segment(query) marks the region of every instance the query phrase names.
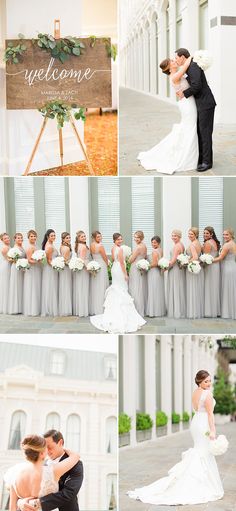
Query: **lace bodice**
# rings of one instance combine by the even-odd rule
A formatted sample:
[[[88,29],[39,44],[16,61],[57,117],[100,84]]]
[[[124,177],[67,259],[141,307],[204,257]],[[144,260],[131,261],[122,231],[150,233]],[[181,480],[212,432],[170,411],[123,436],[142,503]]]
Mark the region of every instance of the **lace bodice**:
[[[54,465],[49,465],[51,466],[45,466],[43,467],[41,484],[39,494],[39,498],[49,494],[57,492],[59,488],[58,482],[54,479],[53,466]]]
[[[114,251],[114,262],[118,262],[119,250],[120,252],[120,247],[115,246]]]
[[[174,84],[172,81],[172,85],[176,92],[180,90],[182,90],[182,91],[187,89],[188,87],[189,89],[189,84],[186,78],[184,77],[183,77],[179,80],[181,81],[177,84]]]
[[[205,406],[205,403],[206,399],[209,395],[212,396],[213,402],[213,407],[215,406],[216,402],[211,393],[209,390],[203,390],[200,397],[198,405],[198,409],[194,411],[201,413],[207,413]]]

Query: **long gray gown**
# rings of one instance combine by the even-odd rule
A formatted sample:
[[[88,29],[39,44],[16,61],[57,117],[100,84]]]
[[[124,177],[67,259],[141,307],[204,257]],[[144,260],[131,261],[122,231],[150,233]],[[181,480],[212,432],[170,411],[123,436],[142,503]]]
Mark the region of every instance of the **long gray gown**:
[[[90,315],[98,315],[103,313],[105,297],[105,293],[109,285],[109,282],[107,266],[105,262],[100,253],[92,253],[92,258],[100,264],[101,269],[95,276],[91,275],[90,280],[90,290],[89,307]]]
[[[81,317],[89,317],[89,292],[90,274],[84,267],[80,272],[74,272],[73,279],[73,315]],[[89,261],[90,252],[87,247],[86,249],[85,266]],[[79,244],[77,255],[77,257],[81,258],[80,251],[80,246]]]
[[[219,262],[210,265],[206,265],[204,269],[204,275],[205,283],[204,287],[205,291],[205,310],[204,317],[215,317],[220,316],[221,312],[220,299],[220,266]],[[212,244],[210,254],[214,258],[218,256],[218,252]]]
[[[167,317],[178,319],[186,317],[186,270],[180,268],[176,262],[173,266],[168,272],[167,279]],[[170,255],[171,260],[174,254],[171,250]]]
[[[231,319],[236,319],[236,261],[235,263],[236,256],[231,250],[221,262],[221,314],[222,318]]]
[[[164,273],[157,267],[153,267],[148,271],[147,276],[147,296],[146,315],[150,317],[160,317],[166,314],[165,298],[164,281]],[[158,249],[153,249],[152,253],[157,252],[160,257],[161,254],[160,249],[156,248]],[[152,262],[152,254],[150,254],[147,258],[150,263]]]
[[[23,296],[24,276],[25,272],[22,270],[16,270],[16,264],[12,262],[11,266],[10,279],[9,289],[8,306],[8,314],[19,314],[23,313]],[[20,258],[25,258],[26,256],[24,248],[16,247],[20,250],[21,254]],[[25,270],[28,271],[30,270]]]
[[[64,270],[60,272],[59,273],[59,315],[62,316],[68,316],[72,315],[72,272],[67,264],[66,263]]]
[[[42,267],[41,263],[37,263],[31,265],[29,270],[25,271],[24,279],[23,308],[23,314],[26,316],[39,316],[41,313],[41,298],[42,276]]]
[[[186,317],[189,319],[196,319],[204,317],[204,272],[202,268],[199,274],[195,274],[191,273],[186,269]],[[191,255],[190,250],[188,248],[187,253],[190,257]]]
[[[147,299],[147,276],[146,272],[140,272],[136,266],[136,263],[140,260],[146,258],[142,255],[138,255],[135,260],[131,265],[129,276],[129,292],[133,299],[135,307],[138,313],[144,318]]]
[[[47,263],[43,268],[42,275],[42,297],[41,316],[58,316],[58,290],[59,272],[53,269],[51,265]],[[59,256],[57,249],[54,247],[53,249],[52,258]]]
[[[9,286],[11,270],[11,263],[7,261],[7,259],[3,256],[1,250],[0,253],[0,313],[3,314],[7,314],[8,310],[8,304]]]

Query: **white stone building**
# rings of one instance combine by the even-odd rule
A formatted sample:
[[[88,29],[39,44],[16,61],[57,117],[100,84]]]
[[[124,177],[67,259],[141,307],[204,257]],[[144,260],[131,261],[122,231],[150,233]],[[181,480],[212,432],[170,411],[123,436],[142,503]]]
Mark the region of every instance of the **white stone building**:
[[[161,410],[168,416],[167,433],[171,434],[172,430],[171,419],[172,412],[182,415],[185,410],[191,417],[192,412],[191,395],[195,387],[194,378],[198,370],[203,369],[209,371],[213,380],[217,364],[215,355],[217,349],[216,336],[206,337],[186,335],[150,335],[146,336],[138,335],[129,335],[120,338],[119,347],[119,403],[120,413],[126,413],[132,420],[132,428],[130,434],[130,446],[134,448],[137,444],[136,433],[136,411],[149,414],[154,422],[152,430],[152,439],[156,439],[156,430],[155,423],[156,411]],[[180,422],[180,432],[183,426]]]
[[[55,347],[11,343],[0,342],[0,474],[0,510],[7,510],[8,492],[4,487],[3,476],[7,469],[22,460],[22,454],[19,446],[20,440],[29,433],[42,434],[47,430],[52,428],[59,429],[63,434],[66,446],[80,452],[85,474],[83,485],[79,495],[80,510],[93,511],[115,509],[117,500],[117,381],[116,354],[107,352],[99,352],[99,343],[96,351],[83,351],[75,349],[67,349],[65,341],[65,348],[57,348],[55,339]]]
[[[236,102],[234,89],[236,74],[233,64],[232,48],[236,46],[236,4],[234,0],[120,0],[120,83],[124,86],[157,96],[161,99],[171,98],[175,102],[175,92],[170,90],[168,78],[161,71],[159,67],[160,62],[168,56],[173,57],[176,49],[180,47],[188,48],[191,54],[200,49],[207,49],[212,56],[213,62],[207,73],[207,77],[216,99],[217,105],[215,119],[217,123],[228,124],[235,124],[235,114]]]

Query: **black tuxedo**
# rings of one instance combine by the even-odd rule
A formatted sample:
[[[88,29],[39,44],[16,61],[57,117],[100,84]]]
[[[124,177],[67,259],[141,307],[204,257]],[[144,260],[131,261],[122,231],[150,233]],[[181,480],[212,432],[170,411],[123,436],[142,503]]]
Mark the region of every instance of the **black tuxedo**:
[[[188,82],[190,86],[189,88],[183,91],[185,97],[188,98],[193,95],[195,99],[198,113],[197,125],[199,146],[199,163],[205,163],[212,165],[213,161],[212,148],[212,138],[214,119],[214,112],[216,104],[214,97],[208,84],[203,70],[196,63],[192,61],[186,73]]]
[[[59,511],[79,511],[77,496],[83,481],[83,465],[80,460],[72,469],[67,472],[60,478],[59,483],[59,491],[55,493],[50,494],[40,498],[41,506],[43,511],[50,511],[56,508],[59,508]],[[63,460],[69,456],[65,453],[62,457],[59,462]]]

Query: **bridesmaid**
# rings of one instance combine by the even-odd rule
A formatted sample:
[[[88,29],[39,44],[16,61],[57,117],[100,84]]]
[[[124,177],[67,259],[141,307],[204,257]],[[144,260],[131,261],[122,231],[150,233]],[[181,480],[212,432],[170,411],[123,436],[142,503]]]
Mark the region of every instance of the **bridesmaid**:
[[[16,269],[16,264],[12,261],[11,268],[9,289],[8,314],[19,314],[23,313],[23,295],[24,275],[24,271]],[[26,254],[23,245],[23,235],[20,233],[16,233],[14,237],[15,242],[14,247],[17,247],[21,253],[21,258],[25,258]]]
[[[55,231],[51,229],[48,229],[45,234],[42,244],[42,249],[45,250],[47,261],[46,265],[43,267],[42,278],[42,299],[41,316],[58,316],[58,272],[52,268],[51,263],[53,258],[57,257],[59,255],[57,250],[54,245],[56,237]]]
[[[11,269],[11,265],[7,257],[7,254],[10,248],[10,236],[6,233],[0,234],[0,239],[2,243],[0,250],[0,314],[7,314],[8,310],[8,301],[9,285]]]
[[[60,254],[64,259],[66,264],[64,270],[59,273],[59,316],[68,316],[72,315],[72,273],[68,265],[72,255],[71,240],[70,234],[67,232],[63,232],[61,235],[61,239]]]
[[[221,315],[220,306],[220,267],[219,263],[214,263],[216,264],[206,265],[204,269],[205,286],[205,294],[204,292],[205,300],[205,311],[204,316],[214,318]],[[217,258],[220,248],[220,243],[216,236],[215,232],[213,227],[207,226],[204,230],[204,243],[202,248],[203,254],[210,254],[213,258]]]
[[[159,259],[163,256],[163,252],[160,246],[161,240],[159,236],[155,236],[151,239],[152,249],[152,253],[148,256],[148,260],[150,263],[150,269],[147,275],[147,281],[148,295],[146,311],[146,315],[150,317],[157,317],[164,316],[166,313],[165,301],[164,280],[164,274],[158,267],[158,263]]]
[[[92,234],[92,240],[90,250],[93,259],[99,263],[101,267],[101,269],[95,277],[90,277],[90,315],[97,315],[103,313],[103,306],[105,298],[105,292],[109,285],[108,270],[108,265],[109,261],[103,245],[102,244],[102,234],[98,231],[94,231]]]
[[[143,318],[145,314],[145,310],[147,299],[147,277],[146,272],[141,273],[136,266],[137,262],[142,259],[146,259],[147,255],[147,250],[146,246],[144,242],[144,236],[143,231],[139,230],[134,233],[134,239],[136,246],[129,259],[131,266],[129,274],[129,292],[134,300],[134,304],[137,311]]]
[[[204,316],[204,272],[202,269],[199,274],[190,273],[187,269],[186,274],[186,292],[187,312],[186,317],[190,319],[195,319],[200,318]],[[190,257],[190,261],[198,261],[201,254],[201,246],[198,238],[199,236],[199,231],[197,227],[192,227],[188,232],[188,236],[190,241],[190,245],[187,249],[187,253]]]
[[[30,270],[25,271],[24,280],[24,289],[23,312],[25,316],[39,316],[41,312],[41,296],[42,274],[42,267],[40,262],[35,261],[32,257],[33,253],[39,248],[36,245],[37,238],[37,234],[35,230],[30,230],[27,234],[29,244],[26,250],[26,256],[30,265]]]
[[[221,317],[228,319],[236,319],[236,264],[235,260],[236,256],[236,244],[234,240],[234,233],[233,229],[229,228],[223,232],[224,243],[220,255],[214,259],[214,263],[221,262]]]
[[[85,267],[80,271],[74,273],[73,278],[73,315],[81,317],[88,317],[89,313],[89,287],[90,277],[89,273],[86,268],[86,266],[89,261],[90,251],[86,244],[86,236],[83,231],[79,231],[76,233],[75,244],[75,252],[77,256],[84,261]]]
[[[168,272],[167,283],[167,314],[169,318],[174,318],[176,319],[185,318],[186,312],[186,296],[185,289],[186,285],[185,270],[180,268],[177,262],[177,258],[180,254],[184,254],[184,246],[181,240],[182,236],[182,232],[178,229],[174,229],[171,234],[171,238],[174,244],[174,245],[170,253],[170,264]]]

